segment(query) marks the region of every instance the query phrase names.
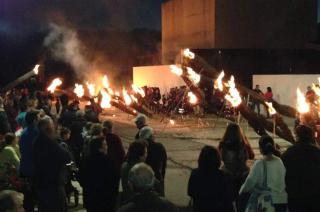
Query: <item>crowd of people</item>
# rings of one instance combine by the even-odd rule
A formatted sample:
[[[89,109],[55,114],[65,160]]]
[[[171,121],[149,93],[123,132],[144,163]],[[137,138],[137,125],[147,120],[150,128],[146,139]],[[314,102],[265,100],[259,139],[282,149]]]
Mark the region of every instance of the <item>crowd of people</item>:
[[[10,93],[0,98],[0,190],[0,211],[55,211],[60,212],[67,211],[70,198],[73,194],[77,206],[79,199],[79,192],[72,181],[78,181],[82,188],[83,206],[88,212],[111,211],[126,212],[139,211],[168,212],[179,211],[177,207],[165,198],[165,182],[167,163],[167,153],[165,147],[157,141],[153,128],[148,125],[146,116],[139,114],[135,119],[137,133],[126,152],[120,136],[113,133],[113,123],[109,120],[99,121],[99,112],[93,107],[86,107],[85,111],[79,110],[79,102],[61,98],[44,97],[40,94],[33,95],[21,92]],[[237,124],[229,123],[217,148],[210,146],[204,146],[199,154],[198,167],[192,170],[188,184],[187,192],[191,199],[191,207],[194,212],[221,211],[232,212],[239,211],[314,212],[320,211],[320,205],[317,201],[320,196],[320,150],[316,145],[313,130],[301,124],[295,129],[296,143],[283,152],[275,143],[272,137],[266,135],[259,138],[259,147],[263,158],[255,161],[252,167],[248,167],[248,160],[255,160],[255,154],[247,138]]]

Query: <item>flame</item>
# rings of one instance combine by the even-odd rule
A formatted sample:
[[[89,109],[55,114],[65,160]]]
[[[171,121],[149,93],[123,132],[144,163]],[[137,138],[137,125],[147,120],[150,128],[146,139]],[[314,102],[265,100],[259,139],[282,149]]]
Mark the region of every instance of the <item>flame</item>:
[[[177,66],[175,65],[170,65],[170,68],[171,72],[179,76],[181,76],[183,74],[183,70]]]
[[[139,87],[134,84],[132,84],[132,88],[134,92],[139,94],[143,97],[145,97],[145,93],[143,89]]]
[[[95,99],[94,97],[94,102],[97,103],[98,103],[99,99],[96,97]]]
[[[114,91],[109,87],[108,86],[107,90],[110,95],[114,95]]]
[[[197,102],[197,97],[192,93],[194,92],[188,92],[189,102],[192,104],[196,104]]]
[[[117,92],[116,90],[115,95],[119,97],[120,96],[120,92],[118,90]]]
[[[86,83],[90,96],[95,96],[95,84],[92,83],[92,84],[88,82],[86,82]]]
[[[62,82],[60,78],[55,78],[57,79],[54,79],[47,89],[49,92],[54,93],[54,92],[58,86],[59,86],[63,83]]]
[[[33,70],[34,74],[37,75],[38,75],[39,71],[39,69],[40,65],[38,64],[36,64]]]
[[[77,96],[78,97],[80,98],[84,96],[84,89],[83,85],[79,84],[76,83],[75,85],[74,92]]]
[[[89,106],[91,105],[91,102],[89,100],[86,105]]]
[[[132,100],[129,95],[125,89],[124,88],[122,92],[123,94],[124,100],[126,105],[130,105],[132,102]]]
[[[222,71],[219,75],[217,79],[214,83],[214,88],[216,89],[220,89],[218,90],[223,91],[223,86],[222,79],[224,78],[225,74],[223,70]]]
[[[109,88],[109,81],[106,75],[104,75],[102,81],[104,89],[105,88]]]
[[[185,49],[184,48],[183,54],[184,56],[190,59],[194,59],[195,58],[195,54],[192,52],[191,52],[189,48]]]
[[[274,115],[278,112],[274,109],[272,102],[265,102],[265,103],[268,107],[268,111],[270,115]]]
[[[174,125],[175,123],[176,122],[172,119],[169,120],[171,121],[169,121],[171,125]]]
[[[225,99],[229,101],[233,107],[237,107],[241,104],[242,100],[240,96],[240,94],[238,90],[236,89],[234,80],[234,76],[231,76],[231,78],[228,82],[227,84],[226,82],[226,86],[229,87],[229,94],[227,94],[225,95]]]
[[[309,112],[310,108],[309,104],[306,101],[306,99],[304,95],[298,87],[297,90],[297,109],[299,113],[303,114]]]
[[[193,83],[197,84],[199,83],[201,78],[199,74],[195,72],[192,68],[188,67],[187,66],[187,70],[189,77],[193,82]]]
[[[138,102],[138,100],[135,96],[131,94],[130,96],[131,98],[134,102]]]
[[[101,108],[105,109],[107,108],[111,108],[111,103],[110,105],[111,97],[103,88],[100,92],[102,96],[101,102],[100,104]]]

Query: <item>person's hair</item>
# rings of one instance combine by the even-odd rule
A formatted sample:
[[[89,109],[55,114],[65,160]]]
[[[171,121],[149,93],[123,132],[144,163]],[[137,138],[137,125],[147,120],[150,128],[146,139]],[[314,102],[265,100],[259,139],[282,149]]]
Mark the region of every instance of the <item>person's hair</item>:
[[[22,207],[23,203],[23,194],[12,190],[4,190],[0,192],[0,211],[3,212],[17,211],[18,209]]]
[[[87,122],[84,127],[85,129],[89,131],[91,128],[93,124],[92,122]]]
[[[140,157],[144,155],[146,147],[147,147],[145,142],[140,142],[136,141],[132,143],[131,143],[128,149],[127,157],[127,161],[130,165],[131,164],[138,162]]]
[[[85,115],[85,114],[82,110],[78,110],[76,113],[76,118],[78,119],[82,119]]]
[[[101,148],[102,148],[103,143],[105,140],[105,138],[103,137],[99,137],[92,139],[90,142],[90,155],[95,155],[99,153]]]
[[[101,134],[103,132],[103,128],[102,128],[101,124],[97,123],[93,124],[92,124],[90,131],[90,133],[92,136],[96,136]]]
[[[243,134],[239,125],[235,123],[229,123],[227,127],[221,142],[221,146],[224,148],[226,148],[232,150],[238,150],[242,147],[243,147],[246,140]]]
[[[113,126],[113,124],[111,120],[107,120],[103,122],[103,128],[105,128],[109,130],[112,130]]]
[[[297,136],[297,142],[306,143],[315,143],[314,131],[309,127],[305,125],[299,125],[295,128],[295,132]]]
[[[38,119],[38,114],[41,112],[37,110],[30,110],[32,111],[27,112],[25,117],[25,121],[27,126],[31,126],[35,123],[33,122]]]
[[[274,145],[275,145],[274,141],[272,137],[268,135],[264,135],[260,137],[259,142],[259,146],[262,154],[265,155],[273,154],[275,152],[275,148]]]
[[[143,114],[138,114],[134,121],[136,124],[142,125],[146,124],[147,119],[145,115]]]
[[[203,147],[200,153],[198,160],[198,166],[200,170],[216,170],[220,168],[221,164],[221,159],[219,151],[215,148],[207,145]]]
[[[155,179],[154,174],[154,173],[151,167],[144,163],[139,163],[135,165],[134,165],[129,172],[128,179],[132,186],[133,186],[133,190],[136,192],[141,192],[151,190],[154,186]]]
[[[15,134],[13,133],[6,133],[4,138],[5,140],[5,144],[7,145],[11,145],[16,138]]]
[[[139,140],[143,141],[141,140],[143,140],[147,142],[151,142],[154,141],[154,133],[152,128],[148,126],[144,127],[140,130],[139,135]]]
[[[71,133],[70,129],[66,128],[67,127],[62,127],[60,130],[60,136],[62,137],[66,136],[66,135]]]
[[[267,91],[269,92],[273,92],[272,91],[271,87],[267,87]]]
[[[48,129],[49,125],[53,122],[52,118],[48,117],[50,116],[46,116],[44,117],[39,120],[38,127],[41,132],[44,132]]]

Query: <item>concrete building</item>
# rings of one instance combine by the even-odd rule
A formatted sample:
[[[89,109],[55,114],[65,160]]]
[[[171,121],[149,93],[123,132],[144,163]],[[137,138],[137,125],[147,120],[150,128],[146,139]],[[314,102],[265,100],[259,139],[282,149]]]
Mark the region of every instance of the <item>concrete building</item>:
[[[317,0],[168,0],[162,4],[162,62],[166,64],[174,62],[181,48],[204,49],[218,48],[225,49],[267,49],[273,48],[290,49],[299,49],[304,48],[306,44],[316,38],[317,16]]]

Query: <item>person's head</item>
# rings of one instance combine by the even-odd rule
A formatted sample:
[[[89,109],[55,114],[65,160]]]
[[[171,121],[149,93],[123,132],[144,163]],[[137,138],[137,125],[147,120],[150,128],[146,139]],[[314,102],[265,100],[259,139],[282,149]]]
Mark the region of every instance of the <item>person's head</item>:
[[[271,87],[267,87],[267,92],[272,92],[272,91]]]
[[[307,86],[307,91],[311,91],[312,90],[311,86]]]
[[[261,89],[260,88],[259,84],[256,84],[255,88],[257,89]]]
[[[146,116],[143,114],[138,114],[134,121],[138,129],[139,129],[146,125]]]
[[[23,204],[23,198],[24,200],[23,194],[20,193],[12,190],[4,190],[0,192],[0,211],[3,212],[22,212],[24,211]]]
[[[91,155],[95,155],[100,153],[107,154],[107,144],[104,137],[100,136],[102,137],[98,137],[91,140],[90,145],[90,153]]]
[[[203,147],[200,153],[198,160],[198,166],[200,170],[217,170],[220,168],[221,164],[221,159],[220,154],[217,149],[211,146],[206,145],[206,146]]]
[[[17,144],[17,138],[14,133],[6,133],[5,136],[5,144],[7,145],[11,145],[13,146]]]
[[[229,123],[227,126],[226,130],[222,139],[222,145],[225,145],[231,148],[237,148],[241,146],[245,141],[243,134],[239,125],[235,123]]]
[[[146,160],[147,154],[147,147],[145,142],[140,142],[134,141],[136,142],[131,143],[129,147],[127,155],[127,159],[128,163],[144,162]]]
[[[37,126],[37,125],[39,121],[39,117],[40,111],[38,110],[30,110],[30,111],[26,113],[25,120],[27,126],[29,127],[33,126]]]
[[[4,101],[2,97],[0,97],[0,108],[3,108],[4,106]]]
[[[102,124],[96,123],[94,124],[92,124],[90,131],[90,135],[93,136],[100,137],[98,136],[103,136],[103,129],[101,125]]]
[[[134,192],[143,192],[148,191],[153,189],[155,180],[154,173],[151,167],[144,163],[139,163],[135,165],[134,165],[129,172],[128,178],[129,184],[132,188]]]
[[[264,155],[270,155],[274,153],[275,151],[275,145],[274,141],[272,137],[268,135],[264,135],[262,136],[261,136],[259,140],[259,144],[260,152]]]
[[[83,119],[85,115],[84,111],[80,110],[79,109],[76,113],[76,118],[79,120]]]
[[[65,141],[69,140],[70,138],[71,132],[68,128],[64,127],[63,126],[60,130],[60,138]]]
[[[148,126],[143,127],[141,130],[140,128],[139,137],[139,141],[144,141],[148,143],[154,141],[154,132],[152,128]]]
[[[38,124],[38,128],[40,132],[44,134],[50,138],[54,138],[55,136],[55,128],[53,120],[48,116],[46,116],[41,119],[40,120]]]
[[[107,120],[103,122],[103,130],[105,134],[107,133],[111,133],[112,132],[113,124],[111,120]]]
[[[299,125],[295,128],[296,138],[297,142],[308,144],[314,144],[315,142],[314,131],[309,127],[305,125]]]

